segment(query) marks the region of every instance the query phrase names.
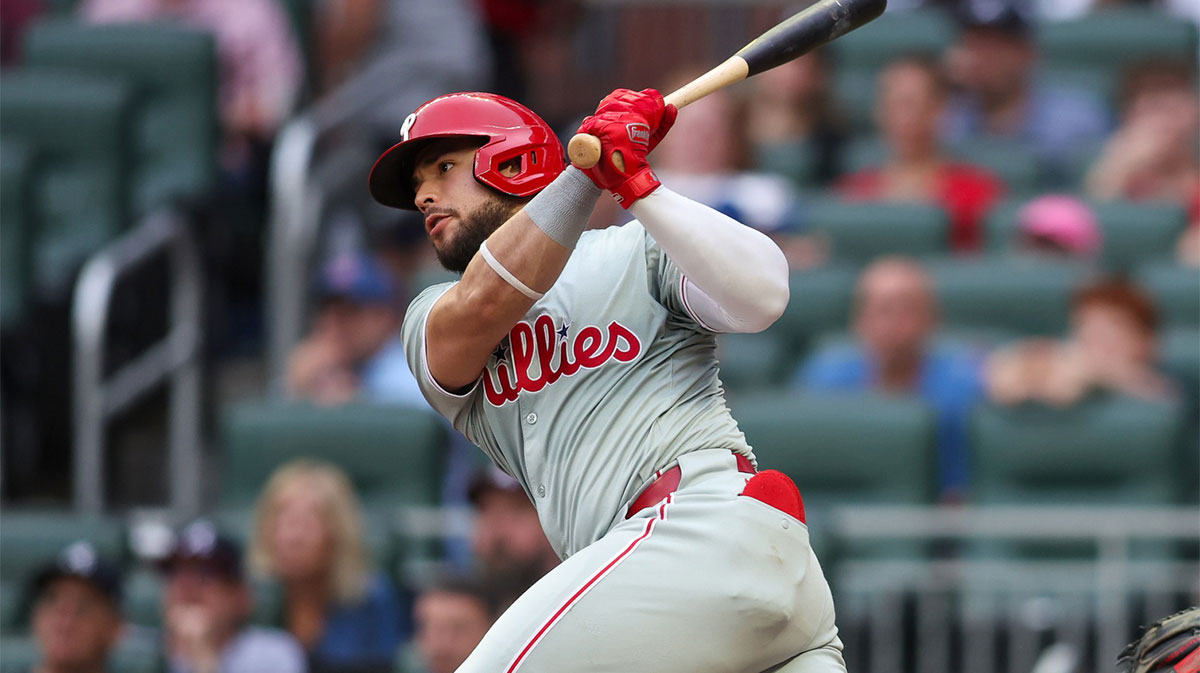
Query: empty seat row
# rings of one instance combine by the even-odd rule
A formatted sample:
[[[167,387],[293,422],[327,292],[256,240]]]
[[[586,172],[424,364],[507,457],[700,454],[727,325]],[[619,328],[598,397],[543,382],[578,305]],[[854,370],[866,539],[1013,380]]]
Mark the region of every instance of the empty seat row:
[[[1033,405],[1011,408],[982,406],[974,412],[971,426],[969,503],[981,505],[1080,505],[1171,506],[1191,496],[1188,480],[1196,480],[1195,469],[1181,469],[1181,438],[1187,420],[1180,404],[1098,395],[1070,409],[1054,409]],[[932,410],[915,398],[866,394],[813,395],[802,392],[774,392],[735,396],[731,401],[734,415],[758,458],[760,469],[780,469],[791,476],[801,490],[815,549],[830,543],[828,518],[835,506],[893,504],[928,505],[936,502],[935,422]]]
[[[5,306],[19,311],[30,296],[62,296],[82,261],[154,208],[207,197],[215,183],[218,141],[215,45],[211,35],[171,25],[145,24],[88,25],[69,20],[52,19],[35,22],[24,39],[23,67],[0,74],[0,140],[5,158],[5,193],[4,241],[15,241],[28,263],[6,266]],[[5,308],[6,324],[18,315]]]
[[[828,239],[831,256],[836,260],[860,265],[880,255],[891,254],[929,257],[949,254],[949,221],[946,213],[939,206],[913,203],[850,203],[835,199],[817,197],[800,202],[795,209],[793,227],[796,231],[819,235]],[[1187,225],[1186,213],[1181,206],[1165,202],[1145,203],[1113,201],[1091,203],[1103,241],[1100,262],[1106,270],[1127,271],[1151,261],[1171,259],[1176,243]],[[1004,254],[1017,249],[1019,229],[1018,215],[1027,200],[1015,199],[996,205],[986,219],[984,236],[988,253]]]

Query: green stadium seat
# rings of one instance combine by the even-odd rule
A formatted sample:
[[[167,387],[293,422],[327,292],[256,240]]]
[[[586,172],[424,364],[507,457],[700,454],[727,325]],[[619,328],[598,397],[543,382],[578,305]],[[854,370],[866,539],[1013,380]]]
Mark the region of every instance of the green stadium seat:
[[[819,556],[825,551],[819,545],[829,543],[826,531],[831,510],[838,505],[889,504],[930,505],[935,499],[937,469],[935,463],[933,413],[916,398],[875,396],[870,394],[816,395],[794,392],[773,392],[734,398],[732,402],[733,413],[757,457],[760,469],[779,469],[794,479],[803,496],[810,531],[814,533],[813,545]]]
[[[17,582],[0,581],[0,634],[6,634],[15,630],[22,620],[25,600],[26,587],[22,584]]]
[[[781,335],[773,331],[753,334],[722,334],[717,336],[717,357],[720,364],[720,377],[723,385],[727,391],[741,391],[768,388],[781,384],[788,373],[789,356]]]
[[[134,208],[139,215],[177,199],[198,199],[207,195],[215,183],[218,140],[217,93],[218,64],[213,37],[208,33],[170,24],[129,23],[97,25],[62,19],[36,22],[24,41],[24,60],[30,66],[67,70],[125,79],[137,88],[140,104],[136,121],[132,184]]]
[[[1098,11],[1076,20],[1040,24],[1036,34],[1047,81],[1071,85],[1112,96],[1125,69],[1141,61],[1163,59],[1195,61],[1197,50],[1197,30],[1192,23],[1151,8],[1124,8]]]
[[[30,286],[30,237],[35,224],[31,221],[32,187],[35,155],[30,147],[20,141],[0,140],[0,274],[0,326],[7,329],[21,321],[28,303]]]
[[[958,28],[951,18],[944,12],[937,10],[920,10],[916,11],[886,13],[862,28],[847,35],[830,46],[835,52],[835,61],[838,67],[878,69],[897,57],[915,53],[938,54],[957,40]]]
[[[319,408],[304,404],[252,402],[237,404],[226,410],[222,420],[224,459],[222,474],[222,504],[226,506],[251,505],[275,469],[294,459],[303,457],[332,462],[347,472],[365,506],[392,504],[436,504],[439,499],[447,432],[444,422],[431,411],[393,406],[354,405],[335,408]]]
[[[1186,226],[1186,213],[1179,204],[1163,203],[1108,202],[1093,204],[1104,236],[1103,262],[1110,270],[1129,271],[1142,262],[1159,259],[1167,259],[1172,256],[1178,238]]]
[[[1160,333],[1159,344],[1159,365],[1183,387],[1186,399],[1194,403],[1200,399],[1200,326],[1187,326],[1170,328]]]
[[[34,183],[33,220],[40,226],[32,235],[36,289],[62,290],[82,260],[117,235],[129,223],[127,193],[131,123],[134,118],[134,94],[131,86],[121,81],[70,73],[23,70],[0,74],[0,119],[0,133],[5,139],[18,140],[34,148],[44,165]]]
[[[1115,506],[1138,507],[1175,505],[1180,497],[1178,449],[1185,421],[1180,403],[1160,402],[1097,394],[1068,409],[1029,404],[1011,408],[985,406],[978,409],[972,420],[972,475],[971,502],[980,505]],[[1014,541],[996,540],[971,543],[966,553],[977,557],[1055,559],[1095,558],[1098,550],[1094,544],[1072,541]],[[1130,552],[1137,558],[1165,559],[1175,552],[1173,544],[1135,541]]]
[[[996,142],[981,139],[974,141],[959,143],[951,149],[951,155],[959,161],[967,163],[989,171],[1005,184],[1007,194],[1031,194],[1045,189],[1044,179],[1041,163],[1037,155],[1027,148],[1015,143]]]
[[[1059,335],[1067,328],[1071,293],[1088,279],[1089,273],[1085,267],[1035,258],[1015,257],[977,259],[950,259],[931,262],[927,267],[933,278],[944,326],[951,329],[978,328],[1005,330],[1024,335]]]
[[[125,558],[124,532],[120,522],[115,518],[96,516],[82,516],[69,512],[42,510],[25,511],[9,509],[0,514],[0,527],[4,528],[0,540],[0,578],[9,581],[25,582],[45,562],[53,560],[57,554],[73,542],[85,539],[95,546],[98,552],[119,565]]]
[[[821,333],[845,328],[849,319],[857,273],[852,267],[841,265],[831,265],[805,270],[793,271],[789,279],[791,298],[785,312],[765,333],[778,335],[788,357],[794,364],[811,345],[812,340]]]
[[[1186,214],[1179,205],[1167,203],[1141,203],[1114,201],[1092,203],[1103,237],[1102,263],[1111,271],[1128,271],[1145,262],[1171,258],[1177,240],[1186,225]],[[995,252],[1005,252],[1012,249],[1018,225],[1017,216],[1025,201],[1009,200],[994,208],[987,221],[987,237],[989,249]]]
[[[845,168],[847,173],[856,172],[879,166],[887,160],[887,149],[882,140],[877,136],[868,136],[854,139],[849,144],[846,150]]]
[[[972,420],[972,501],[981,504],[1103,504],[1141,506],[1174,504],[1176,497],[1175,451],[1184,420],[1180,405],[1113,396],[1097,396],[1070,408],[1060,409],[1031,405],[1010,408],[987,406],[978,409]]]
[[[1163,324],[1167,326],[1200,326],[1200,269],[1171,262],[1160,262],[1146,265],[1140,268],[1136,276],[1136,281],[1154,297]]]
[[[753,166],[758,170],[783,176],[800,188],[815,186],[818,157],[813,145],[804,141],[784,142],[780,141],[753,147]]]
[[[856,263],[865,263],[879,256],[893,254],[921,257],[942,254],[948,251],[948,219],[946,213],[938,206],[930,204],[873,202],[867,203],[853,203],[830,199],[820,199],[805,205],[799,216],[804,217],[805,231],[826,236],[830,240],[832,256],[836,259]]]

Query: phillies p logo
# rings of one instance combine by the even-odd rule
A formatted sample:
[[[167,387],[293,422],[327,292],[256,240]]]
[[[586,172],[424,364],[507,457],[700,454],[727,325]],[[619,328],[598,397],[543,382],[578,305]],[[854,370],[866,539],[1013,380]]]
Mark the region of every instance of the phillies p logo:
[[[650,138],[651,133],[648,125],[641,123],[630,123],[626,125],[629,141],[647,146],[649,146]]]

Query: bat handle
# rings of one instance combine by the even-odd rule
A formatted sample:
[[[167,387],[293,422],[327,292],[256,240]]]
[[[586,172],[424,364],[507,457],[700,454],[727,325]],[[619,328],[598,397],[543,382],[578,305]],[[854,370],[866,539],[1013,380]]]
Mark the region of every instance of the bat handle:
[[[580,133],[573,136],[567,145],[567,154],[572,164],[581,169],[590,169],[600,162],[602,148],[599,138],[585,133]],[[619,152],[614,154],[613,161],[619,170],[624,171],[624,162]]]
[[[681,108],[721,88],[747,77],[748,67],[745,60],[735,55],[686,85],[665,96],[665,103]],[[589,134],[575,134],[567,145],[567,154],[572,164],[581,169],[592,168],[600,161],[602,150],[600,140]],[[624,162],[619,152],[613,154],[613,162],[620,171],[624,172]]]

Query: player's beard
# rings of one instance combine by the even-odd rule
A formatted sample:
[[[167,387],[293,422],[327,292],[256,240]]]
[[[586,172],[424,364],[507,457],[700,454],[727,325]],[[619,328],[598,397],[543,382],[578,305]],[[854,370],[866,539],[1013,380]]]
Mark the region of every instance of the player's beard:
[[[509,219],[526,200],[504,195],[495,195],[482,206],[470,214],[459,217],[459,227],[455,235],[442,248],[434,247],[440,263],[448,270],[459,273],[463,273],[483,242],[497,229]]]

